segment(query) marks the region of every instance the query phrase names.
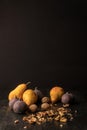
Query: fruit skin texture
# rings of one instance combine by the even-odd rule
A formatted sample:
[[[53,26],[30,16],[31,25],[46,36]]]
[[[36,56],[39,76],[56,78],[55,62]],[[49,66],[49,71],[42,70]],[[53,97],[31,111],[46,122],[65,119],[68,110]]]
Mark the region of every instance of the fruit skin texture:
[[[38,98],[39,100],[43,98],[43,94],[36,86],[34,91],[38,96]]]
[[[74,95],[71,93],[66,92],[61,98],[61,102],[64,104],[72,103],[74,99]]]
[[[8,96],[8,100],[12,100],[14,98],[22,99],[23,94],[26,89],[27,89],[27,85],[23,83],[24,84],[19,84],[15,89],[10,92]]]
[[[26,103],[20,100],[19,100],[15,102],[13,106],[13,111],[16,113],[25,113],[23,112],[27,109],[27,105],[25,104]]]
[[[23,101],[28,105],[35,104],[37,102],[38,98],[38,97],[35,92],[31,89],[27,89],[23,94]]]
[[[13,106],[16,101],[18,101],[18,99],[16,98],[12,98],[14,99],[10,100],[8,105],[9,105],[10,110],[13,110]]]
[[[50,91],[50,98],[52,103],[55,103],[60,100],[62,96],[64,93],[64,89],[62,87],[58,86],[54,86]]]
[[[64,94],[61,99],[61,101],[63,104],[67,104],[70,103],[70,99],[71,99],[69,95],[68,94]]]

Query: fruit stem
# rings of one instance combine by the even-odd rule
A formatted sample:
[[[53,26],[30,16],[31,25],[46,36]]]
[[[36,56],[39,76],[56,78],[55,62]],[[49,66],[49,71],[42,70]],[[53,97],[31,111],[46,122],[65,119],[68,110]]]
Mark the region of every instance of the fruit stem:
[[[30,81],[25,84],[28,85],[31,83],[31,82]]]
[[[39,89],[37,88],[39,87],[35,87],[35,90]]]

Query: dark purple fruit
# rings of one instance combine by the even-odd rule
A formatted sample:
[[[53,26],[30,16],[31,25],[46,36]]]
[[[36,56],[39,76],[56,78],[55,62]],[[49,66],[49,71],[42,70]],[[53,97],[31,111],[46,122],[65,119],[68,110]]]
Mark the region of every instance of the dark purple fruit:
[[[27,108],[27,105],[25,104],[26,103],[20,100],[19,100],[15,102],[13,106],[13,111],[16,113],[24,113]]]
[[[67,92],[67,93],[64,94],[61,98],[61,102],[64,104],[68,104],[72,102],[74,97],[73,94]]]
[[[70,103],[74,103],[75,99],[75,97],[72,93],[68,93],[70,97],[71,98]]]
[[[42,99],[43,98],[43,94],[36,86],[34,91],[38,97],[38,99]]]
[[[11,100],[10,99],[8,106],[9,104],[9,108],[12,110],[13,110],[13,106],[16,101],[19,101],[17,100],[19,99],[15,98]]]
[[[70,96],[72,100],[74,97],[75,96],[71,93],[68,93]]]

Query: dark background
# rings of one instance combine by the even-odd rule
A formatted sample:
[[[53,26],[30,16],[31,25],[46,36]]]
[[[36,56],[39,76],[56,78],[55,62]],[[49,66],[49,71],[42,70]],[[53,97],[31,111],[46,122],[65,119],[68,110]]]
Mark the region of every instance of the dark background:
[[[74,0],[70,1],[65,1],[61,0],[55,1],[29,1],[31,2],[21,1],[16,2],[4,0],[0,2],[0,86],[7,88],[13,86],[18,83],[30,81],[39,82],[55,82],[62,85],[67,86],[86,87],[87,81],[87,69],[86,48],[86,44],[87,38],[86,34],[87,30],[87,19],[86,21],[87,13],[87,2]]]
[[[64,130],[87,130],[87,70],[87,61],[86,57],[87,53],[86,50],[87,35],[86,37],[87,31],[87,2],[78,0],[56,0],[36,1],[38,0],[33,1],[19,0],[21,1],[0,0],[0,130],[22,130],[25,124],[21,122],[22,118],[21,116],[12,112],[8,110],[8,96],[9,92],[19,84],[24,82],[31,81],[32,88],[38,86],[45,92],[45,95],[48,95],[51,87],[54,85],[60,85],[64,88],[65,92],[67,91],[73,93],[75,96],[75,104],[71,105],[71,109],[77,110],[77,115],[72,122],[67,122],[63,129]],[[57,127],[56,124],[50,123],[46,124],[46,126],[43,125],[37,126],[36,125],[29,129],[34,130],[49,130],[47,129],[54,130],[59,130],[63,128]],[[20,119],[20,123],[14,126],[14,120]]]

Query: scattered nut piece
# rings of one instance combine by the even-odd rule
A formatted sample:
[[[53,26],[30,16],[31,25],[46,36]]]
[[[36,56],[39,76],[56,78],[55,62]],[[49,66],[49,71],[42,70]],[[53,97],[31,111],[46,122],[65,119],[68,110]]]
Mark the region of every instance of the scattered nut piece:
[[[36,123],[39,125],[42,123],[38,121]]]
[[[58,116],[54,118],[54,120],[59,121],[60,117],[59,114]]]
[[[63,104],[63,107],[69,107],[69,104]]]
[[[67,123],[65,122],[73,120],[74,116],[73,118],[72,110],[68,107],[68,105],[62,107],[61,105],[60,107],[54,104],[55,105],[51,105],[47,103],[43,103],[41,106],[41,111],[38,111],[32,114],[33,113],[28,113],[28,115],[24,117],[23,116],[23,121],[26,121],[30,124],[34,124],[35,123],[39,125],[43,123],[53,121],[53,120],[58,121],[61,123]],[[63,127],[63,124],[60,124],[60,127]],[[45,111],[42,111],[43,110]]]
[[[52,121],[54,119],[52,117],[48,117],[47,120],[48,121]]]
[[[70,120],[71,122],[73,119],[73,117],[71,117]]]
[[[50,117],[55,115],[55,112],[52,110],[48,110],[50,111],[47,111],[48,116],[50,116]]]
[[[32,116],[31,121],[35,123],[37,120],[34,116],[33,118]]]
[[[37,119],[38,118],[33,117],[30,119],[28,119],[28,122],[31,124],[36,123]]]
[[[62,122],[66,123],[67,122],[67,118],[63,117],[61,119],[60,117],[60,122]]]
[[[61,129],[63,126],[63,124],[60,124]]]
[[[57,108],[58,113],[60,111],[64,111],[66,109],[64,107],[61,107]]]
[[[22,128],[26,129],[29,127],[25,126]]]
[[[54,104],[54,106],[57,106],[57,104]]]
[[[59,111],[59,114],[60,116],[64,116],[64,112],[63,111]]]
[[[70,117],[71,119],[72,115],[71,113],[67,113],[68,117]]]
[[[19,123],[19,120],[15,120],[14,123],[17,124]]]
[[[26,121],[27,117],[23,117],[23,121]]]
[[[77,113],[77,110],[75,110],[75,113]]]

